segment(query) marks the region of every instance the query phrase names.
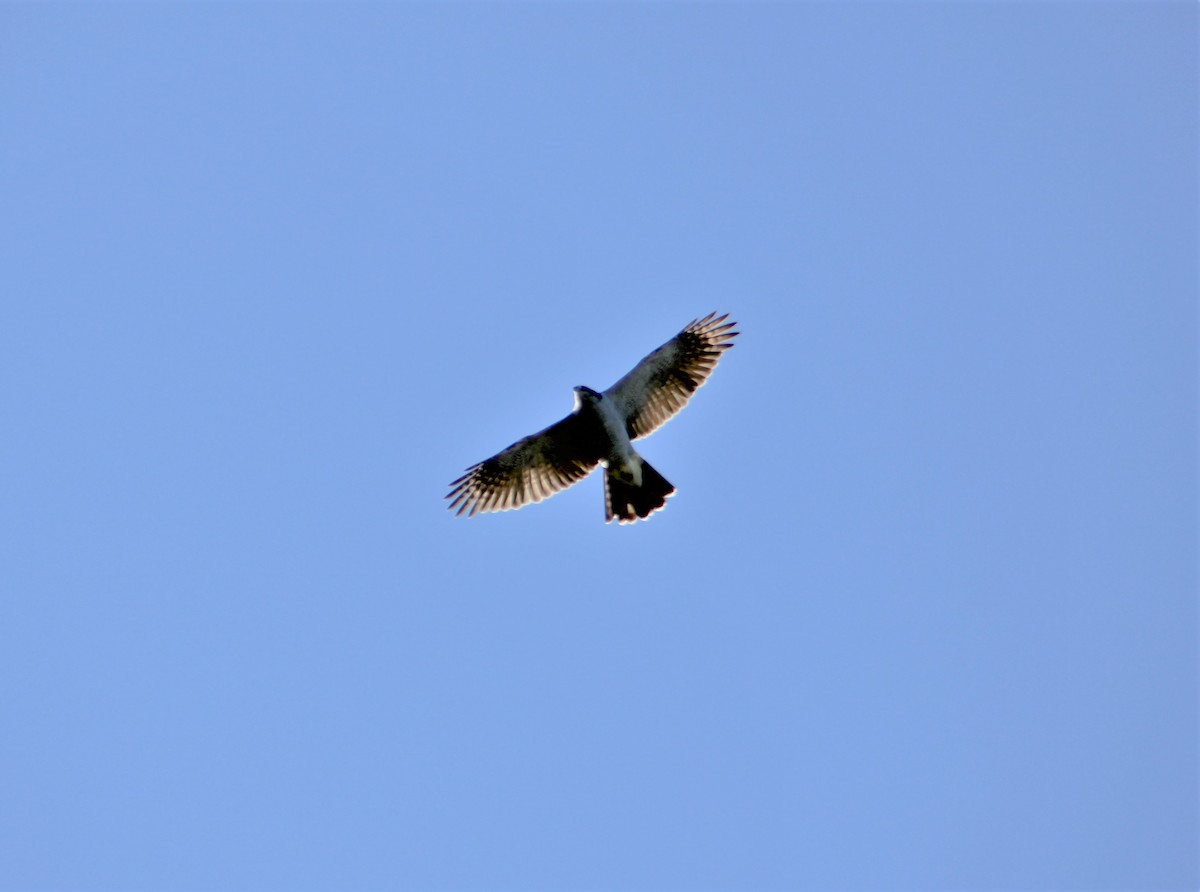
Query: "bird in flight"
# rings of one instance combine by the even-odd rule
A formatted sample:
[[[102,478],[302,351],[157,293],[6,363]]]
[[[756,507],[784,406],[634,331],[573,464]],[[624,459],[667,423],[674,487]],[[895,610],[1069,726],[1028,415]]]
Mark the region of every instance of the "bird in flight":
[[[633,449],[632,441],[652,433],[682,409],[696,390],[705,383],[737,333],[726,315],[712,313],[687,325],[677,335],[641,360],[632,370],[603,393],[584,386],[574,387],[575,403],[572,413],[546,429],[520,440],[490,458],[468,468],[465,474],[450,484],[449,508],[461,516],[509,510],[538,502],[584,479],[598,464],[604,468],[606,522],[632,523],[663,507],[675,488]]]

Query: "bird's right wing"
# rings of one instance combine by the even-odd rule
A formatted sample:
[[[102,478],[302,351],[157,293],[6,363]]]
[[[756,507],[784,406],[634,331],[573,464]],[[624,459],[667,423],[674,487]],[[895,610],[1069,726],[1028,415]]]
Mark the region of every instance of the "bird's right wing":
[[[679,334],[644,358],[626,375],[605,392],[614,401],[624,416],[631,440],[648,435],[680,411],[697,389],[704,384],[716,366],[724,350],[728,349],[737,333],[734,322],[727,322],[728,316],[712,313],[689,324]]]
[[[466,473],[451,484],[449,508],[459,515],[473,516],[478,513],[510,510],[541,501],[583,479],[595,468],[601,457],[596,437],[580,416],[572,414],[544,430],[518,441],[496,455],[467,469]]]

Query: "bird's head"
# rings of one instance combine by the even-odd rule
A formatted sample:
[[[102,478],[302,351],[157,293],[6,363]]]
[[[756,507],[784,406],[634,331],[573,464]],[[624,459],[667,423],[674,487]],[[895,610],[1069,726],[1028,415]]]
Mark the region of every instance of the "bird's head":
[[[586,386],[574,386],[576,408],[586,403],[594,404],[601,399],[601,394]]]

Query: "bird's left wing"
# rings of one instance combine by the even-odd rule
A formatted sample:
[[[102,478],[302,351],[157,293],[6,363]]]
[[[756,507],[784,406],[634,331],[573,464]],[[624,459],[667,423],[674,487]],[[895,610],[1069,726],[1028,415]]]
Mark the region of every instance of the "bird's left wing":
[[[729,316],[712,313],[706,317],[693,321],[676,336],[640,361],[637,366],[604,393],[613,400],[624,415],[630,438],[644,437],[662,425],[686,405],[691,396],[707,379],[715,368],[724,350],[732,346],[732,339],[739,333],[732,330],[737,323],[726,321]]]
[[[510,510],[543,500],[585,478],[595,467],[601,458],[597,438],[580,416],[572,414],[544,430],[518,441],[496,455],[467,469],[466,473],[451,484],[449,508],[459,515],[473,516],[478,513]]]

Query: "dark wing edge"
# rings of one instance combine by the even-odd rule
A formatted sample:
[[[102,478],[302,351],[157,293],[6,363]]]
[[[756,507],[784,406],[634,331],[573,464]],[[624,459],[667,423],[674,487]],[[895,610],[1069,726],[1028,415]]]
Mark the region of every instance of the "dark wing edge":
[[[450,484],[448,508],[458,516],[511,510],[541,501],[584,479],[600,461],[595,437],[590,436],[579,416],[572,414],[544,430],[518,441],[496,455],[466,469],[466,473]]]
[[[681,410],[696,390],[706,382],[719,361],[723,352],[733,346],[732,340],[740,333],[733,330],[738,323],[727,320],[728,314],[718,315],[714,312],[692,322],[673,338],[651,353],[606,392],[625,414],[628,432],[632,439],[646,436],[661,426]]]

